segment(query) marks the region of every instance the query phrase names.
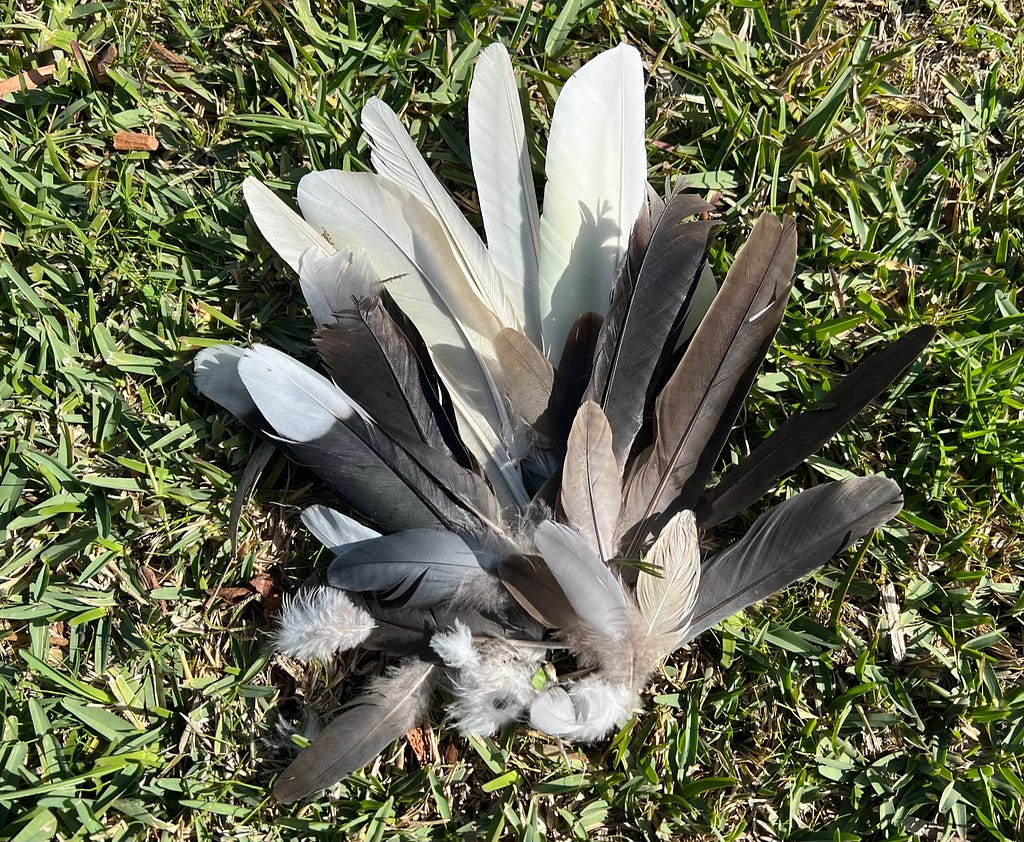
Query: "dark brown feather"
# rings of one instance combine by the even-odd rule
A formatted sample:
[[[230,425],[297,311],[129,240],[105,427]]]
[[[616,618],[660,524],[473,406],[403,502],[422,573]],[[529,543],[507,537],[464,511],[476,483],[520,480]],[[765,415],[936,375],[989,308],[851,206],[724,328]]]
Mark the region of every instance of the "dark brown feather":
[[[508,592],[525,611],[540,624],[550,628],[562,628],[575,623],[577,615],[548,567],[539,556],[515,554],[504,558],[498,567],[497,575]]]
[[[936,334],[933,326],[921,326],[887,347],[865,358],[827,394],[818,408],[794,414],[709,492],[695,511],[701,528],[710,528],[738,514],[767,492],[778,478],[794,468],[816,451],[909,367]]]

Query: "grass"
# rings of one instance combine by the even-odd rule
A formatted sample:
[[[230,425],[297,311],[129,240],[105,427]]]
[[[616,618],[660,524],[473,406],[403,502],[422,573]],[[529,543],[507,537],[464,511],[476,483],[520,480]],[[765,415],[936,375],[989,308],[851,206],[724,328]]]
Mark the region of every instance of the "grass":
[[[50,82],[0,97],[0,519],[0,840],[361,838],[822,840],[1019,839],[1024,835],[1024,665],[1021,531],[1024,494],[1024,349],[1021,345],[1024,218],[1024,13],[1017,1],[600,3],[459,5],[448,0],[383,0],[349,4],[185,2],[181,5],[5,1],[0,78],[52,63]],[[284,808],[268,798],[269,784],[290,755],[276,722],[296,719],[304,702],[325,714],[373,666],[352,660],[311,668],[278,660],[265,645],[277,599],[322,563],[298,526],[297,510],[317,496],[309,477],[274,460],[247,509],[235,558],[225,531],[232,495],[254,446],[250,436],[193,390],[188,364],[200,346],[258,340],[309,357],[308,326],[296,285],[247,220],[239,185],[251,173],[287,194],[309,168],[368,168],[357,112],[371,93],[392,103],[468,210],[474,204],[465,137],[466,82],[479,47],[498,37],[512,46],[541,136],[560,82],[586,57],[625,38],[642,49],[648,71],[648,134],[653,178],[688,173],[719,198],[726,230],[712,257],[722,270],[756,214],[765,207],[795,214],[801,235],[797,287],[784,325],[732,448],[759,441],[796,406],[811,402],[869,348],[926,320],[941,334],[905,379],[779,489],[851,471],[884,470],[904,486],[908,506],[897,522],[799,586],[706,634],[663,670],[639,715],[608,743],[565,748],[522,728],[492,740],[458,738],[431,722],[315,803]],[[115,131],[152,132],[158,152],[113,150]],[[105,76],[82,62],[109,43],[119,52]]]

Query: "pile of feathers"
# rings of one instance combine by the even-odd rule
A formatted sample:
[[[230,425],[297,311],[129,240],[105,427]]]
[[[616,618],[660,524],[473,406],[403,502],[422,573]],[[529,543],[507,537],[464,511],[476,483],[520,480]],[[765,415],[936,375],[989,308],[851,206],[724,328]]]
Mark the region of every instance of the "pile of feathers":
[[[360,768],[417,723],[435,697],[447,698],[447,718],[461,732],[487,735],[517,720],[564,740],[596,741],[634,714],[647,679],[671,653],[717,622],[797,580],[897,514],[903,504],[899,486],[879,474],[819,484],[767,510],[734,544],[701,557],[708,531],[742,513],[827,440],[908,367],[934,335],[925,325],[859,363],[815,408],[797,413],[713,483],[723,449],[786,308],[796,261],[797,233],[791,219],[762,214],[719,287],[705,263],[716,225],[713,206],[682,182],[662,198],[647,182],[642,61],[637,50],[624,44],[595,57],[566,81],[551,118],[542,213],[538,207],[520,96],[506,49],[494,43],[477,60],[469,96],[469,138],[486,244],[430,169],[392,110],[372,98],[361,112],[376,172],[312,171],[297,187],[301,216],[254,178],[244,182],[245,201],[260,232],[296,274],[316,327],[313,340],[325,374],[265,346],[205,348],[194,364],[197,388],[319,477],[345,504],[345,513],[317,505],[303,511],[302,522],[334,555],[324,586],[300,591],[283,609],[276,645],[289,657],[318,660],[358,647],[391,654],[393,663],[295,759],[274,787],[283,802],[306,797]],[[559,650],[572,671],[559,677],[548,661]]]

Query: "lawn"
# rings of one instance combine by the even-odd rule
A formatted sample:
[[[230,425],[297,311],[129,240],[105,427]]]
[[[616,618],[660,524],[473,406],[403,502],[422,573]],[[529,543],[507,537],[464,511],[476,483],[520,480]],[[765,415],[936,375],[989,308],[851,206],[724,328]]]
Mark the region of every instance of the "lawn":
[[[1018,0],[747,0],[458,4],[449,0],[383,0],[312,7],[309,1],[180,4],[3,0],[0,115],[0,613],[0,839],[423,839],[1014,840],[1024,837],[1024,555],[1017,540],[1024,525],[1024,301],[1024,13]],[[277,805],[268,789],[293,752],[291,731],[330,712],[380,666],[363,656],[310,667],[275,657],[268,643],[279,601],[327,561],[297,520],[302,507],[323,497],[313,477],[275,456],[246,500],[234,554],[228,527],[232,502],[258,442],[191,385],[191,358],[205,345],[260,341],[311,361],[309,321],[295,280],[248,220],[239,185],[253,174],[287,198],[310,168],[370,168],[358,111],[371,94],[391,103],[467,213],[476,212],[466,139],[466,90],[479,49],[496,39],[508,44],[530,104],[537,178],[552,101],[568,74],[590,56],[625,39],[642,50],[647,74],[648,150],[654,184],[684,174],[716,200],[724,228],[710,258],[720,276],[762,209],[793,214],[801,237],[794,297],[725,460],[755,445],[797,408],[813,403],[866,352],[926,321],[940,334],[909,372],[817,455],[779,484],[775,496],[850,473],[883,471],[903,486],[907,507],[894,523],[779,596],[726,622],[671,659],[645,696],[645,708],[611,740],[580,748],[519,728],[494,739],[464,738],[444,729],[440,714],[312,804]]]

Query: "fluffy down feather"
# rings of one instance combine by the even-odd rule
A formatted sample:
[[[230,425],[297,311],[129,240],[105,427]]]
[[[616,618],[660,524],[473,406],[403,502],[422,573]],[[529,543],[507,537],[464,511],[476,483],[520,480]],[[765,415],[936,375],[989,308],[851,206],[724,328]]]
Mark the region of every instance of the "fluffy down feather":
[[[277,650],[286,656],[300,660],[327,660],[336,653],[350,650],[364,642],[376,625],[371,615],[352,601],[343,591],[328,587],[319,587],[306,592],[300,592],[284,600],[274,641]]]

